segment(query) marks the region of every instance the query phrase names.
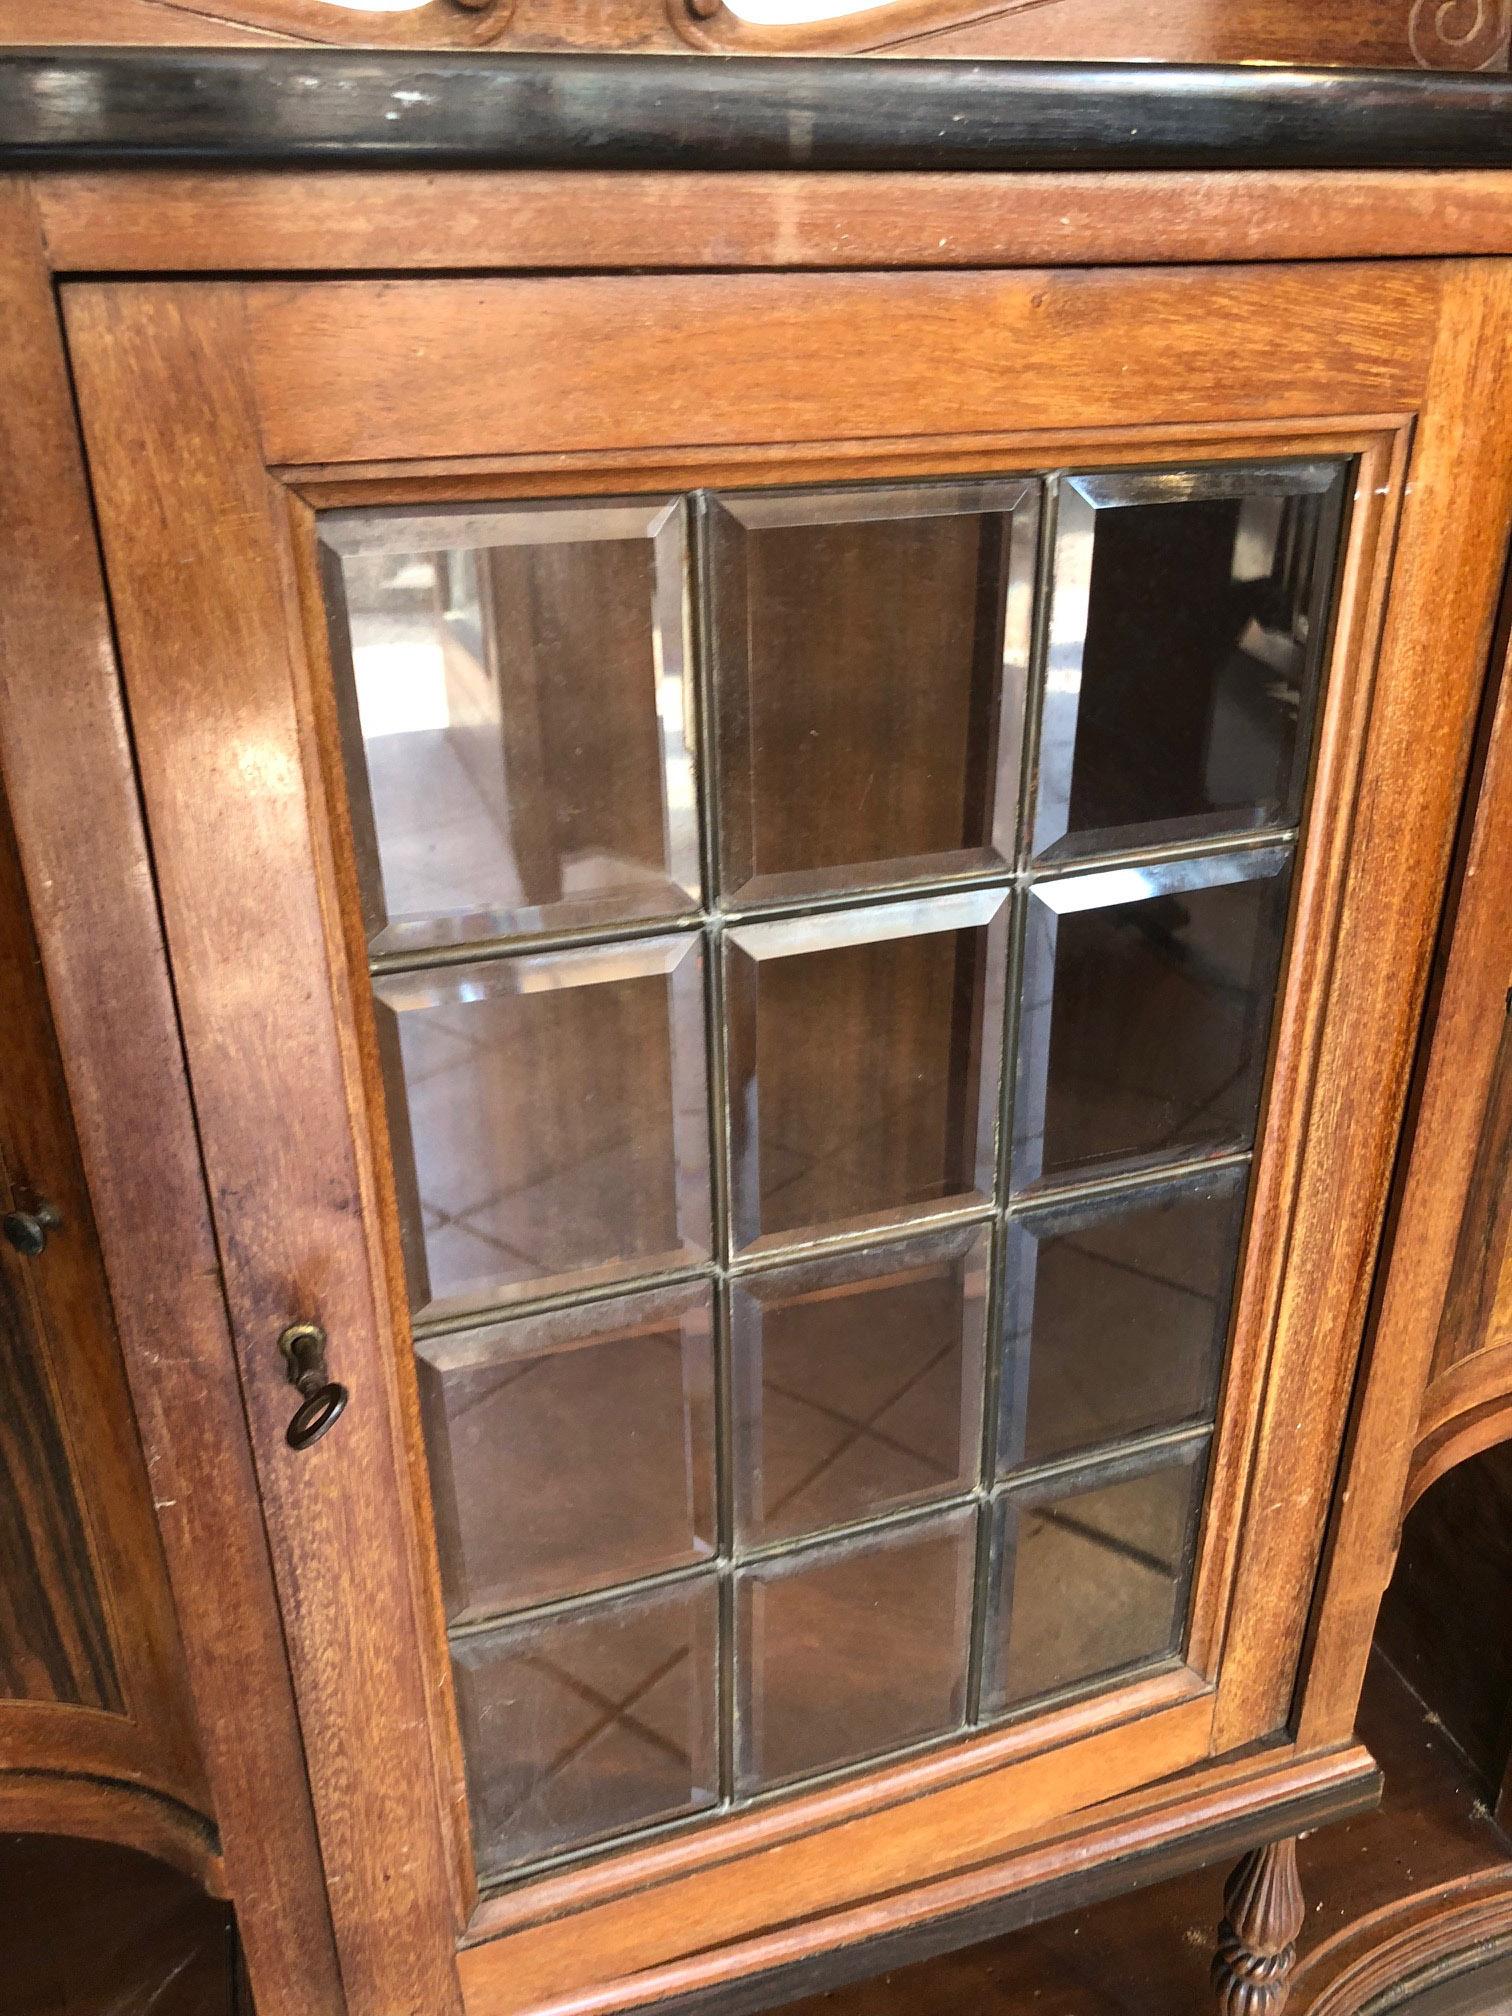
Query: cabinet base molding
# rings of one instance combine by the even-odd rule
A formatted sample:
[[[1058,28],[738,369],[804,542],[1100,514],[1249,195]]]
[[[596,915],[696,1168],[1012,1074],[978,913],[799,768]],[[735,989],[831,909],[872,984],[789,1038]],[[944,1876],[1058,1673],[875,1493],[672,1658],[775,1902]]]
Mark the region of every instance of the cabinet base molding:
[[[154,1856],[193,1879],[214,1897],[228,1897],[218,1837],[209,1821],[177,1801],[141,1785],[69,1773],[38,1771],[0,1771],[0,1831],[75,1836],[129,1848]]]
[[[536,2005],[530,2016],[622,2016],[655,2009],[657,2016],[747,2016],[1006,1933],[1231,1857],[1261,1839],[1289,1836],[1375,1809],[1381,1798],[1383,1778],[1371,1754],[1358,1744],[1301,1758],[1293,1752],[1204,1765],[1153,1788],[1090,1809],[1074,1829],[983,1866],[884,1900],[790,1926],[779,1933],[734,1944]],[[459,1956],[468,2016],[517,2016],[521,2006],[510,1996],[505,1947],[483,1944]],[[888,1927],[868,1935],[867,1922]]]

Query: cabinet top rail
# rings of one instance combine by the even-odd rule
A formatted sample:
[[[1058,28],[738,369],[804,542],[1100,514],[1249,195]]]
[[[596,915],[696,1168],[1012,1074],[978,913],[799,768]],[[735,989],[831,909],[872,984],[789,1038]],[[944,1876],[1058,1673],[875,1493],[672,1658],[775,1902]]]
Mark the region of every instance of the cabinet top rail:
[[[1512,79],[1506,76],[1241,66],[823,58],[561,56],[352,51],[343,49],[190,50],[69,48],[0,50],[0,162],[46,167],[202,164],[720,169],[1458,168],[1512,166]]]

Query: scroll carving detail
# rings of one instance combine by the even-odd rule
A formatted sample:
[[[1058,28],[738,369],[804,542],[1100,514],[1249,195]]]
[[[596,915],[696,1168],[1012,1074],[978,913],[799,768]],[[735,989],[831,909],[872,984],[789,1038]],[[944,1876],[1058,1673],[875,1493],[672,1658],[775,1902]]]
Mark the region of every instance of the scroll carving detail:
[[[1408,23],[1408,40],[1414,58],[1421,68],[1492,71],[1507,70],[1512,52],[1512,0],[1412,0]]]

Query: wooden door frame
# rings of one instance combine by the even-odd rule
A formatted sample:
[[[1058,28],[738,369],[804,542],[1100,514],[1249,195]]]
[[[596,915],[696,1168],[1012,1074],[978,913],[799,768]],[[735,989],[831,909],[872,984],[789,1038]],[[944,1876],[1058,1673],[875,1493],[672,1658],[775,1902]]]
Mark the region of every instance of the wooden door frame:
[[[243,845],[261,849],[265,866],[277,858],[286,872],[263,881],[264,930],[270,915],[278,914],[278,942],[300,971],[300,956],[331,977],[330,1013],[342,1057],[341,1140],[301,1141],[301,1156],[283,1166],[286,1190],[310,1197],[310,1212],[361,1215],[371,1209],[376,1184],[347,1105],[361,1081],[361,1063],[338,1032],[351,1016],[351,976],[333,896],[337,888],[319,801],[321,770],[306,727],[288,744],[288,681],[305,675],[290,663],[289,637],[297,625],[297,586],[278,519],[282,487],[266,474],[250,349],[244,340],[244,305],[238,290],[224,283],[153,288],[155,322],[151,344],[103,312],[76,351],[86,407],[97,412],[101,374],[116,372],[149,397],[142,411],[198,430],[217,450],[198,480],[208,529],[222,512],[264,526],[270,565],[259,562],[255,581],[242,568],[219,578],[226,609],[234,609],[245,680],[247,638],[262,639],[279,699],[270,688],[254,700],[251,718],[259,728],[275,725],[280,792],[278,845],[270,853],[266,836],[245,828],[236,835],[239,860]],[[1382,930],[1374,900],[1380,883],[1358,868],[1361,848],[1347,849],[1342,838],[1320,865],[1318,901],[1343,903],[1338,944],[1348,952],[1352,986],[1340,992],[1335,1012],[1301,1044],[1330,1046],[1335,1072],[1349,1058],[1359,1059],[1363,1024],[1392,1095],[1377,1110],[1342,1111],[1337,1097],[1326,1099],[1331,1124],[1326,1158],[1312,1157],[1312,1182],[1337,1196],[1340,1171],[1349,1171],[1355,1208],[1335,1212],[1335,1229],[1342,1218],[1359,1260],[1346,1279],[1357,1284],[1369,1272],[1424,965],[1419,948],[1431,922],[1451,808],[1461,779],[1463,748],[1454,739],[1477,688],[1484,656],[1490,532],[1469,539],[1446,512],[1445,493],[1454,477],[1464,478],[1464,458],[1454,465],[1447,402],[1432,405],[1414,446],[1414,493],[1408,523],[1424,528],[1407,542],[1418,558],[1395,592],[1368,720],[1363,712],[1340,737],[1339,761],[1350,744],[1357,752],[1361,735],[1400,765],[1408,743],[1420,750],[1422,725],[1410,703],[1415,681],[1423,677],[1422,612],[1431,604],[1434,580],[1451,571],[1465,588],[1460,647],[1449,671],[1452,695],[1429,768],[1432,785],[1407,811],[1379,804],[1368,842],[1378,853],[1389,845],[1404,892],[1392,912],[1391,928]],[[445,1838],[451,1796],[448,1757],[439,1754],[436,1781],[419,1784],[413,1773],[397,1789],[377,1770],[353,1777],[321,1719],[342,1713],[342,1675],[330,1674],[329,1685],[313,1703],[307,1687],[301,1700],[317,1812],[321,1816],[329,1868],[340,1890],[332,1897],[351,2006],[355,2011],[386,2006],[374,1997],[391,1993],[393,1981],[409,1983],[405,1993],[456,1994],[446,1988],[454,1922],[436,1923],[435,1898],[450,1895],[454,1910],[465,1903],[465,1890],[449,1888],[442,1872],[457,1865]],[[354,1529],[336,1507],[327,1521],[298,1517],[309,1482],[289,1472],[277,1445],[288,1403],[266,1353],[283,1319],[265,1293],[249,1285],[258,1258],[227,1249],[227,1281],[239,1326],[246,1397],[263,1488],[272,1507],[272,1538],[296,1655],[309,1671],[317,1639],[329,1633],[333,1613],[348,1617],[353,1645],[388,1625],[387,1644],[425,1643],[426,1633],[414,1627],[433,1602],[424,1550],[402,1535],[376,1585],[365,1568],[352,1589],[332,1588],[328,1573]],[[213,862],[195,863],[196,887],[186,862],[175,864],[173,793],[189,781],[188,770],[172,779],[154,665],[161,644],[144,630],[145,610],[131,607],[130,583],[117,579],[117,601],[149,806],[152,806],[170,942],[206,943],[203,927],[239,924],[245,934],[250,921],[201,907],[222,900],[203,886]],[[1327,1786],[1332,1797],[1358,1797],[1368,1779],[1368,1761],[1344,1747],[1347,1730],[1318,1752],[1300,1753],[1283,1733],[1295,1658],[1282,1647],[1268,1669],[1250,1674],[1242,1711],[1249,1727],[1274,1727],[1282,1736],[1263,1768],[1245,1779],[1252,1814],[1263,1806],[1262,1784],[1277,1793],[1287,1772],[1302,1771],[1309,1797]],[[250,1130],[237,1148],[209,1107],[233,1097],[226,1076],[232,1059],[215,1059],[213,985],[198,1003],[194,972],[180,963],[182,1009],[192,1057],[199,1059],[194,1078],[223,1235],[241,1183],[256,1184],[256,1157],[268,1151]],[[1462,384],[1468,347],[1487,339],[1486,317],[1502,314],[1497,272],[1466,264],[1444,269],[1423,349],[1398,368],[1419,373],[1418,392],[1436,370],[1444,388]],[[363,1359],[364,1397],[376,1395],[362,1449],[375,1467],[365,1508],[387,1524],[412,1475],[415,1445],[408,1424],[408,1401],[382,1351]],[[402,1878],[426,1927],[418,1940],[414,1914],[397,1913],[389,1924],[403,1923],[404,1955],[394,1953],[393,1935],[371,1919],[371,1898],[354,1897],[350,1872],[362,1866],[359,1846],[382,1859],[382,1845],[373,1845],[396,1826],[396,1809],[364,1811],[368,1778],[383,1777],[385,1799],[398,1798],[410,1816],[403,1838],[419,1852]],[[1031,1880],[1040,1886],[1063,1874],[1077,1858],[1074,1829],[1055,1845],[1026,1841],[1019,1851],[1002,1842],[966,1896],[937,1886],[918,1899],[920,1917],[938,1918],[1012,1895]],[[1319,1436],[1317,1473],[1308,1481],[1307,1515],[1321,1540],[1322,1512],[1332,1483],[1331,1437],[1341,1427],[1353,1353],[1326,1341],[1299,1351],[1292,1362],[1291,1391],[1307,1392],[1325,1372],[1327,1433]],[[1275,1605],[1288,1616],[1305,1606],[1316,1554],[1303,1547],[1283,1586],[1273,1560],[1246,1556],[1238,1563],[1247,1601],[1259,1616]],[[1121,1823],[1118,1800],[1083,1825],[1113,1840],[1120,1824],[1132,1827],[1146,1851],[1168,1847],[1181,1824],[1166,1800],[1167,1827],[1159,1825],[1162,1796],[1131,1792],[1121,1809],[1134,1817]],[[1296,1403],[1276,1393],[1262,1425],[1263,1467],[1255,1489],[1296,1488],[1294,1443],[1287,1411]],[[342,1276],[349,1318],[334,1334],[379,1333],[385,1286],[381,1263]],[[266,1110],[276,1111],[301,1089],[297,1066],[268,1041],[251,1062]],[[465,1960],[470,2009],[508,2006],[487,1976],[508,1949],[474,1948]],[[1482,445],[1482,494],[1497,500],[1487,521],[1500,525],[1512,480],[1503,453]],[[705,1985],[664,1970],[657,1982],[642,1974],[601,2006],[617,2006],[626,1996],[677,1995]],[[814,1929],[813,1948],[875,1936],[881,1931],[844,1913]],[[416,1663],[397,1683],[391,1662],[383,1676],[423,1707],[435,1676]],[[762,1970],[806,1963],[794,1952],[746,1951],[737,1962],[745,1970]],[[104,303],[124,298],[118,289],[71,294],[70,309],[84,327],[92,312],[85,301]],[[1293,1296],[1285,1312],[1295,1335],[1314,1328],[1313,1309]],[[185,369],[205,370],[216,396],[186,400]],[[1360,1311],[1334,1302],[1329,1337],[1349,1333]],[[1201,1785],[1192,1783],[1181,1799],[1190,1822]],[[731,1954],[705,1966],[716,1975],[737,1971]],[[1413,399],[1400,400],[1393,426],[1400,437]],[[1370,583],[1356,584],[1364,621],[1371,601]],[[388,1879],[370,1862],[366,1880],[381,1892]],[[285,290],[281,312],[303,311],[294,290]],[[327,891],[324,907],[310,909],[308,898],[317,886]],[[212,768],[221,758],[213,748],[194,752]],[[1223,1764],[1207,1767],[1218,1796]],[[320,1186],[335,1168],[340,1194]],[[313,1629],[313,1611],[325,1611],[319,1631]],[[1362,1165],[1374,1172],[1369,1184],[1359,1180]],[[1226,1816],[1233,1817],[1235,1795],[1230,1787]],[[1446,678],[1443,658],[1435,660],[1440,683]],[[1106,1801],[1109,1777],[1100,1778],[1100,1797]],[[1314,1293],[1326,1296],[1328,1284],[1315,1280]],[[908,1914],[889,1906],[891,1920]],[[213,568],[215,555],[196,556]]]

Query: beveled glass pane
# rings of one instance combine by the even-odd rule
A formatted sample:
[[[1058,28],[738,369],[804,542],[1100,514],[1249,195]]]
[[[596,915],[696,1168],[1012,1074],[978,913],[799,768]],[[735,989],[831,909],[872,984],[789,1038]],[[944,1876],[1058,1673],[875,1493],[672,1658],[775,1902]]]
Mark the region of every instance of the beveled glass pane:
[[[980,1459],[985,1307],[991,1231],[979,1227],[878,1246],[842,1258],[779,1267],[743,1278],[731,1290],[731,1330],[735,1411],[737,1532],[752,1543],[819,1531],[907,1505],[960,1494],[975,1483]]]
[[[1048,667],[1038,752],[1034,842],[1036,854],[1075,855],[1296,821],[1338,551],[1347,464],[1320,462],[1081,477],[1062,482],[1058,501]]]
[[[685,639],[685,509],[680,500],[664,498],[483,507],[470,511],[361,511],[322,518],[327,601],[364,912],[374,952],[405,951],[498,935],[679,914],[697,906],[699,894],[694,705]]]
[[[379,1044],[385,1072],[404,1250],[416,1314],[434,1316],[565,1285],[640,1272],[706,1256],[709,1250],[708,1134],[700,940],[693,934],[598,948],[516,956],[468,966],[380,976],[375,981]]]
[[[718,1798],[716,1715],[716,1582],[712,1573],[623,1597],[606,1598],[464,1637],[452,1643],[454,1678],[479,1879],[486,1881],[511,1867],[714,1805]]]
[[[459,1622],[625,1582],[708,1558],[716,1545],[713,1463],[712,1290],[697,1281],[419,1341],[419,1378],[448,1619]]]
[[[738,1736],[737,1788],[748,1791],[883,1754],[958,1729],[964,1721],[976,1531],[975,1508],[965,1507],[896,1525],[853,1539],[800,1551],[736,1573]]]
[[[1143,1433],[1211,1419],[1227,1334],[1249,1171],[1241,1166],[1095,1200],[1040,1209],[1011,1219],[1006,1227],[1000,1461],[1003,1470],[1070,1456]]]
[[[727,899],[749,902],[880,886],[1002,864],[1013,857],[1038,508],[1038,485],[1012,480],[725,496],[709,501],[714,696],[720,764],[721,890]]]
[[[1183,1643],[1208,1447],[1206,1438],[1173,1453],[1148,1454],[1004,1492],[995,1503],[983,1711],[993,1713],[1177,1656]]]
[[[1268,848],[1041,881],[1031,891],[1027,910],[1014,1131],[1014,1186],[1120,1163],[1171,1159],[1192,1149],[1245,1147],[1255,1127],[1285,925],[1290,851]]]
[[[727,933],[726,983],[734,1236],[737,1247],[778,1242],[799,1233],[894,1222],[902,1217],[990,1194],[993,1187],[1008,897],[997,890],[976,892],[745,926]]]

